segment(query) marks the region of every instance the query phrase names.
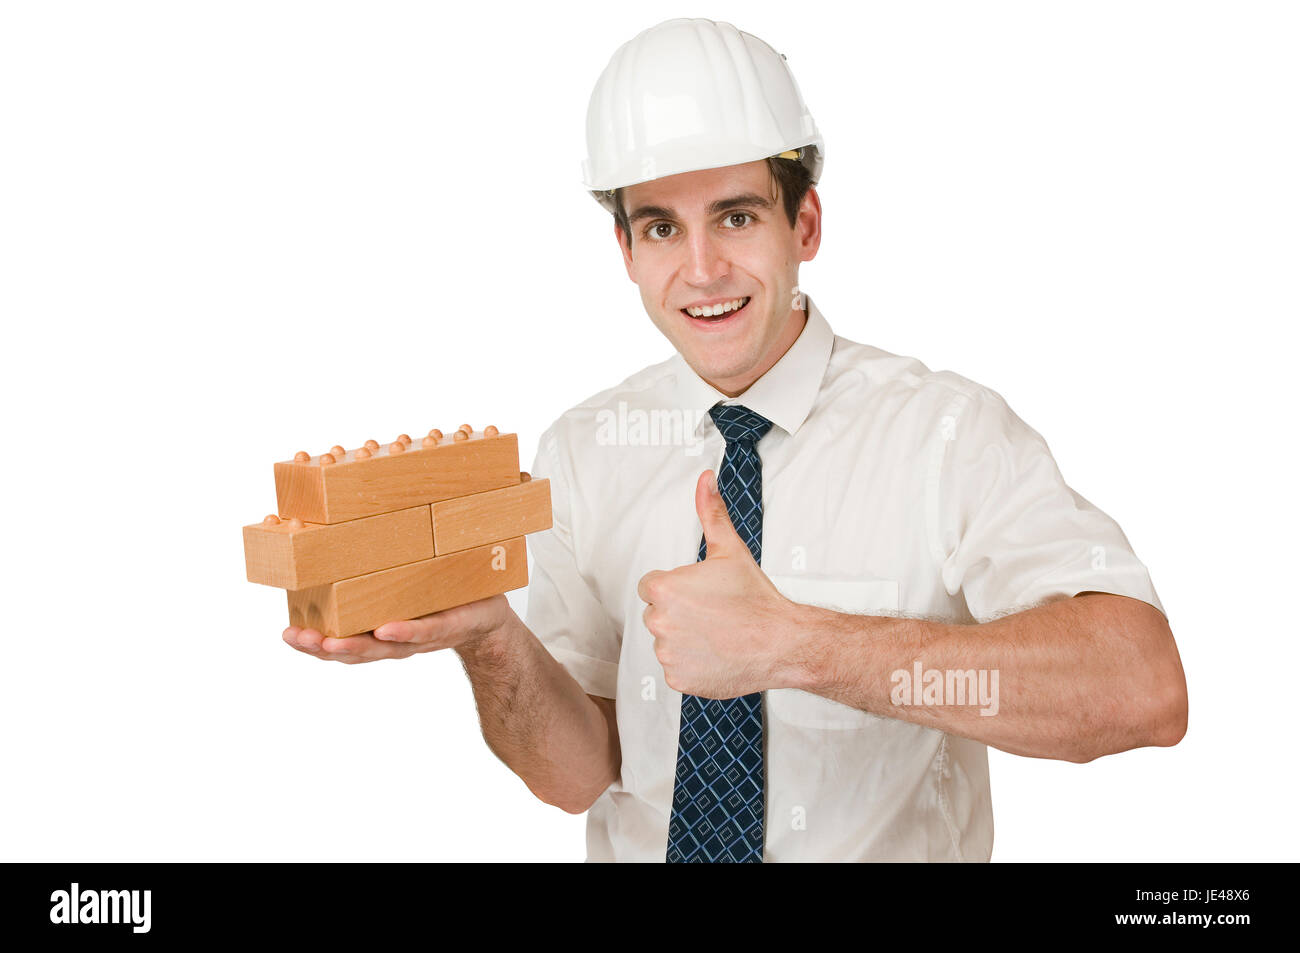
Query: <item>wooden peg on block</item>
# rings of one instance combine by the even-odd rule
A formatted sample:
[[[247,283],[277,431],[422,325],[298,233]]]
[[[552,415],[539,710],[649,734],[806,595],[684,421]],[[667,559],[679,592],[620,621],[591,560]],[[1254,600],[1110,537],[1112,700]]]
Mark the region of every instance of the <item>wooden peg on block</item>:
[[[297,517],[309,523],[332,524],[517,484],[519,463],[517,434],[489,436],[459,432],[464,438],[426,447],[399,440],[389,446],[372,449],[369,458],[361,458],[353,451],[324,466],[321,457],[275,463],[278,515],[283,519]]]

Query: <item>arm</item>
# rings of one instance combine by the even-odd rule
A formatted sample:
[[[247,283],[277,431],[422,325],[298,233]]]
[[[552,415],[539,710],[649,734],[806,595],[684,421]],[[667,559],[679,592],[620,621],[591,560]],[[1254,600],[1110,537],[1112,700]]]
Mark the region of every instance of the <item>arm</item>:
[[[299,650],[319,658],[353,664],[451,648],[457,651],[471,680],[484,737],[490,749],[542,800],[572,813],[583,813],[619,775],[621,759],[612,700],[587,695],[575,679],[551,656],[511,608],[505,596],[500,595],[412,620],[388,623],[369,633],[340,639],[325,637],[314,630],[291,627],[284,631],[284,640]]]
[[[484,738],[490,749],[542,800],[575,814],[585,812],[620,774],[621,755],[613,700],[586,694],[576,680],[548,652],[512,611],[506,624],[491,634],[463,643],[457,649],[472,684]]]
[[[801,689],[877,715],[905,720],[977,740],[1016,754],[1081,762],[1142,745],[1175,745],[1185,733],[1187,710],[1185,678],[1171,632],[1161,612],[1143,601],[1092,591],[976,625],[953,625],[920,620],[847,614],[795,603],[782,595],[755,562],[733,527],[707,469],[697,484],[696,503],[707,542],[706,559],[668,571],[650,571],[640,581],[637,592],[647,603],[644,618],[669,688],[708,698],[729,698],[767,689]],[[999,706],[995,717],[980,715],[978,706],[905,706],[892,703],[893,672],[912,671],[917,660],[925,670],[997,670]]]
[[[878,715],[901,719],[977,740],[1014,754],[1080,762],[1141,746],[1178,744],[1186,731],[1187,701],[1185,678],[1173,636],[1163,615],[1145,602],[1107,593],[1085,593],[976,625],[951,625],[917,620],[859,616],[790,603],[794,649],[774,679],[777,687],[799,688]],[[997,672],[996,705],[987,716],[973,700],[964,706],[897,704],[890,694],[901,681],[892,675],[901,669],[912,675],[918,660],[924,670]]]

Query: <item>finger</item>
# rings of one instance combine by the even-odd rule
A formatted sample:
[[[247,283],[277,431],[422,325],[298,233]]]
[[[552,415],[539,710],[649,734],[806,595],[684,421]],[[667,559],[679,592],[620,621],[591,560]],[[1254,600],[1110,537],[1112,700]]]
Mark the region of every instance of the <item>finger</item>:
[[[348,637],[324,637],[321,646],[321,657],[327,660],[349,663],[367,662],[391,658],[406,658],[418,651],[418,647],[377,641],[369,632]]]
[[[437,642],[447,636],[451,620],[450,612],[455,610],[445,610],[413,619],[388,622],[374,629],[373,636],[382,642],[427,644]]]
[[[737,533],[716,484],[716,476],[712,470],[704,470],[697,481],[695,502],[706,543],[706,558],[724,555],[751,555],[747,546]]]
[[[638,596],[645,602],[650,603],[654,602],[654,595],[658,593],[655,584],[655,580],[664,575],[666,571],[658,570],[652,570],[642,576],[638,583],[637,590]]]
[[[285,641],[295,649],[312,654],[318,654],[321,650],[321,642],[324,636],[316,630],[291,626],[285,630],[283,636]]]

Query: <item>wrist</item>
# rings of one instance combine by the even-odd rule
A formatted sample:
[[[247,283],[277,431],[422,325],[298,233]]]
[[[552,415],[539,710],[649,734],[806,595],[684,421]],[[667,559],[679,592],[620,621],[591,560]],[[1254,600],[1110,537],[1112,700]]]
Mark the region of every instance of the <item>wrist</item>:
[[[829,648],[836,643],[836,612],[819,607],[790,602],[788,629],[791,638],[774,674],[774,688],[791,688],[817,694],[828,684],[827,674],[831,667],[827,654]]]
[[[499,656],[507,651],[516,634],[516,625],[519,621],[517,616],[509,606],[504,596],[497,596],[492,599],[501,601],[503,611],[485,619],[480,619],[461,642],[454,649],[467,663],[476,658],[488,656]]]

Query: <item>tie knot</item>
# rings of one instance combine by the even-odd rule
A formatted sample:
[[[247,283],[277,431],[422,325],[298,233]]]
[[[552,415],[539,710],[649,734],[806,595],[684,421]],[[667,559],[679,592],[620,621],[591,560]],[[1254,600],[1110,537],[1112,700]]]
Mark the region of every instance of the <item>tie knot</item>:
[[[728,445],[743,442],[755,443],[769,431],[772,426],[771,421],[741,405],[726,405],[718,404],[711,408],[709,413]]]

